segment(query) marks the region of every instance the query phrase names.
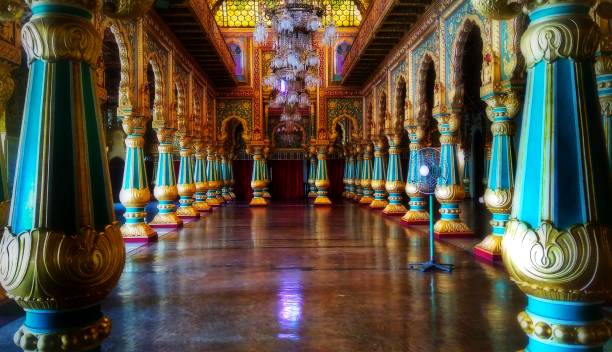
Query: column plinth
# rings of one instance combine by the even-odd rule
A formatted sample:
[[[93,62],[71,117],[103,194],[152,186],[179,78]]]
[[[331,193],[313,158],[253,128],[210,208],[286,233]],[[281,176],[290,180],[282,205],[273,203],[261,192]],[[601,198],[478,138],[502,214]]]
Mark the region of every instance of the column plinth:
[[[158,212],[149,225],[154,228],[180,228],[184,222],[177,216],[175,202],[178,197],[178,191],[175,178],[173,159],[173,148],[174,130],[169,128],[158,128],[157,133],[160,143],[158,147],[158,159],[154,195],[158,202]]]
[[[362,167],[361,184],[363,192],[363,195],[359,202],[361,204],[370,205],[374,199],[373,196],[373,190],[371,186],[372,178],[372,146],[367,144],[364,148],[364,152],[363,156]]]
[[[374,144],[374,159],[371,186],[374,192],[374,199],[369,205],[371,209],[383,210],[388,204],[386,197],[385,187],[386,179],[386,169],[383,165],[384,157],[384,143],[379,140]]]
[[[265,161],[261,147],[254,147],[253,157],[254,161],[252,178],[251,182],[251,186],[253,190],[253,197],[249,205],[252,207],[263,207],[268,205],[267,200],[263,196],[263,191],[266,185],[265,175],[266,171],[265,170],[266,166]]]
[[[387,170],[387,175],[385,185],[385,189],[388,193],[388,200],[389,202],[383,210],[383,214],[394,216],[402,216],[408,211],[402,203],[402,192],[404,191],[405,185],[403,178],[400,157],[400,150],[399,145],[401,140],[401,136],[398,132],[392,135],[388,134],[389,144],[389,158]]]
[[[423,125],[418,125],[416,121],[412,120],[408,125],[408,135],[410,142],[410,156],[408,168],[407,182],[405,188],[406,193],[409,197],[409,210],[403,216],[401,220],[403,224],[412,225],[420,225],[429,223],[429,214],[426,208],[427,204],[425,197],[419,190],[419,167],[420,163],[419,158],[419,151],[422,147],[422,141],[425,133]]]
[[[318,206],[328,206],[332,204],[331,200],[328,198],[327,193],[330,184],[329,182],[327,170],[327,146],[317,146],[317,170],[315,182],[315,187],[316,185],[318,191],[315,199],[314,204]]]

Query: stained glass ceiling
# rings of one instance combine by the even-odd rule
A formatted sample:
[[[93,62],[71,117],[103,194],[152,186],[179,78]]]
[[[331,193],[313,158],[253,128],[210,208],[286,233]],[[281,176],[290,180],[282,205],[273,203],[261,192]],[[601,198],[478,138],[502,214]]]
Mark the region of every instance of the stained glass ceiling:
[[[220,27],[244,28],[253,27],[258,20],[260,1],[266,0],[209,0],[210,7],[215,15],[215,19]],[[327,11],[331,15],[337,27],[356,27],[360,24],[362,17],[369,4],[369,0],[323,0],[323,3]],[[329,19],[324,19],[324,22]]]

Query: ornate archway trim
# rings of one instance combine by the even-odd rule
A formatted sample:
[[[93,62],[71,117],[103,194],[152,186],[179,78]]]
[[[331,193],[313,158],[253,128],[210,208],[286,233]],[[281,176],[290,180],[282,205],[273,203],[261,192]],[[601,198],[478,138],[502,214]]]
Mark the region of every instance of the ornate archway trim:
[[[331,125],[331,131],[330,140],[332,141],[337,138],[337,134],[335,126],[338,125],[343,129],[343,132],[346,136],[346,132],[343,127],[340,123],[340,121],[345,119],[350,121],[352,125],[352,132],[351,137],[355,138],[359,138],[360,134],[359,125],[357,118],[355,116],[351,116],[347,114],[342,114],[333,119]]]
[[[229,136],[229,123],[233,120],[237,120],[243,127],[243,131],[242,136],[246,143],[251,140],[251,133],[249,128],[248,123],[245,119],[236,115],[232,115],[225,118],[221,123],[221,135],[219,139],[220,142],[224,142],[228,140]]]

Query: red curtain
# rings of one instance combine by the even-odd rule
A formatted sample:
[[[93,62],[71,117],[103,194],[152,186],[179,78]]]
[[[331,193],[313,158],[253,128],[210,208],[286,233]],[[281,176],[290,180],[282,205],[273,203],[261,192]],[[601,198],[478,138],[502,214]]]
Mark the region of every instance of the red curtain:
[[[234,187],[234,192],[238,201],[250,201],[252,198],[252,190],[250,185],[252,176],[253,164],[253,160],[233,160],[233,170],[235,182]]]
[[[328,192],[328,198],[337,200],[342,198],[342,194],[344,190],[344,185],[343,181],[344,175],[344,159],[328,159],[327,161],[328,177],[330,182],[330,186]]]
[[[271,160],[267,162],[271,168],[272,181],[270,185],[270,192],[274,200],[302,200],[305,196],[304,191],[305,187],[304,176],[304,162],[301,160]]]

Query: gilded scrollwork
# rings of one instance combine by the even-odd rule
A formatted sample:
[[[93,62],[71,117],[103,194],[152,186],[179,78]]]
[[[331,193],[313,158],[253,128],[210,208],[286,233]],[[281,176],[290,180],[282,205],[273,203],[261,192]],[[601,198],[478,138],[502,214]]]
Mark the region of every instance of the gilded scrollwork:
[[[511,2],[507,0],[470,0],[475,9],[482,15],[492,19],[499,20],[504,20],[513,18],[521,13],[521,8],[518,2]]]

